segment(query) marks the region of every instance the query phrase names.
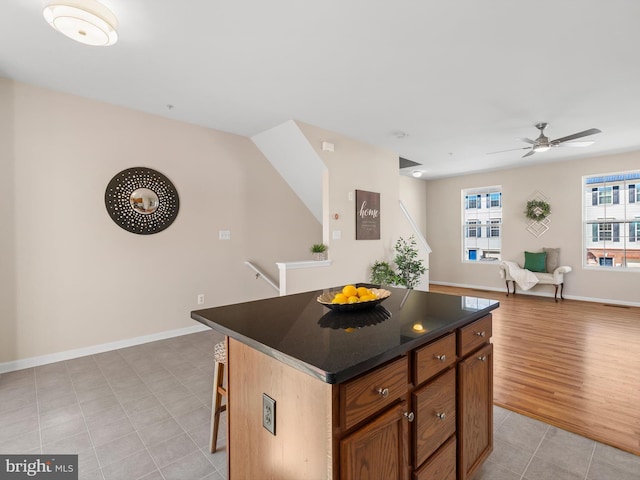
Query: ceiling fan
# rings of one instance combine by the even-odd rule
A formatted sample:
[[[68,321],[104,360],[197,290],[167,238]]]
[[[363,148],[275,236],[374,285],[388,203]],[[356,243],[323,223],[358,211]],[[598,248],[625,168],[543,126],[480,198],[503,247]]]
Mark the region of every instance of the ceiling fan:
[[[548,150],[553,147],[565,146],[578,147],[585,147],[595,143],[592,141],[585,141],[575,142],[574,140],[599,133],[601,133],[601,130],[593,128],[560,138],[552,140],[545,136],[544,131],[548,124],[543,122],[535,125],[540,131],[539,137],[534,140],[527,138],[519,139],[533,146],[521,147],[521,148],[491,152],[488,154],[500,153],[518,150],[530,150],[522,158],[530,156],[536,153],[541,153]]]

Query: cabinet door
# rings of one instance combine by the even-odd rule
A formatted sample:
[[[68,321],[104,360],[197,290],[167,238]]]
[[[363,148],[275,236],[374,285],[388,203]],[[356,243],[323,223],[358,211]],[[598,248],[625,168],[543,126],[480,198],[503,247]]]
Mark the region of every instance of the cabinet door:
[[[413,474],[413,480],[456,480],[456,438],[454,435],[418,470]]]
[[[458,480],[466,480],[472,477],[483,462],[491,452],[493,447],[493,344],[487,344],[458,364],[458,388],[459,402],[458,425]]]
[[[347,437],[340,441],[340,480],[407,480],[409,475],[408,456],[408,421],[404,416],[407,406],[405,401],[390,409]]]
[[[412,402],[415,419],[413,423],[414,435],[414,467],[417,468],[443,444],[456,431],[456,380],[455,369],[452,369],[433,380],[412,394]]]

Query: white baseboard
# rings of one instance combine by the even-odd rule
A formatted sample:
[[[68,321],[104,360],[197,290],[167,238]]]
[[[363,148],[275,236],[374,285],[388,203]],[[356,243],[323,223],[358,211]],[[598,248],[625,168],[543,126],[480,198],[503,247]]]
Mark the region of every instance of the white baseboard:
[[[640,307],[640,302],[634,302],[586,297],[562,294],[564,298],[574,300],[606,304],[611,305],[617,305],[635,307]],[[454,283],[450,282],[430,281],[431,284],[438,285],[455,287],[489,291],[502,292],[506,295],[506,287],[502,288],[491,287],[480,285],[474,285]],[[544,297],[554,298],[553,288],[550,293],[548,292],[536,291],[538,292],[517,290],[517,295],[526,295]],[[510,295],[514,295],[511,292]]]
[[[204,325],[199,324],[194,326],[161,332],[128,339],[76,349],[40,356],[0,363],[0,374],[23,369],[95,354],[142,344],[174,337],[210,330],[210,328]]]

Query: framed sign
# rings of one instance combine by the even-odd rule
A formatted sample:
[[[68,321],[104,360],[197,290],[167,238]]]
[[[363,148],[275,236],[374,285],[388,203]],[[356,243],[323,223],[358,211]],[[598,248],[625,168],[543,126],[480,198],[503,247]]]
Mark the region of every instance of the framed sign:
[[[356,190],[356,240],[380,240],[380,195],[379,193]]]

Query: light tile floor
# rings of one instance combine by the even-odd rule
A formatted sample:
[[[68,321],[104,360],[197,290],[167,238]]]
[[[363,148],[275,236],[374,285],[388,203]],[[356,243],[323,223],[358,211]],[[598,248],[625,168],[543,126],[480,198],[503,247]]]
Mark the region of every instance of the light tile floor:
[[[0,375],[0,454],[55,453],[78,453],[80,480],[221,480],[226,478],[225,427],[226,414],[222,415],[218,452],[212,454],[208,451],[213,377],[213,345],[223,337],[212,330]],[[477,476],[478,480],[640,480],[640,457],[604,445],[495,406],[494,451]]]

